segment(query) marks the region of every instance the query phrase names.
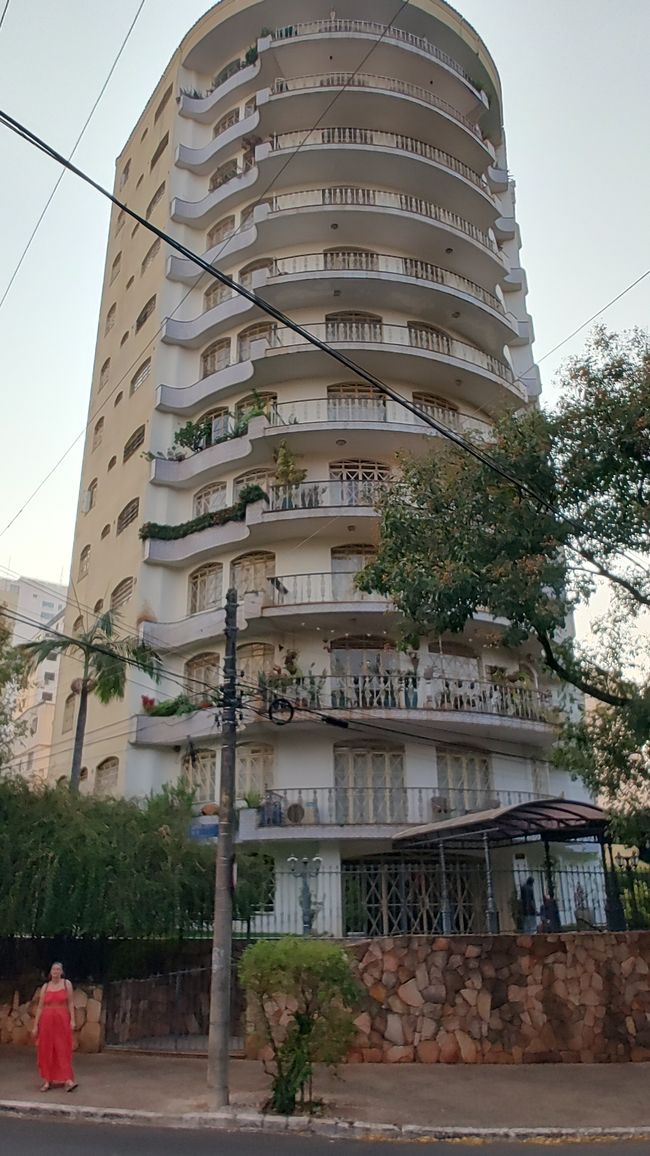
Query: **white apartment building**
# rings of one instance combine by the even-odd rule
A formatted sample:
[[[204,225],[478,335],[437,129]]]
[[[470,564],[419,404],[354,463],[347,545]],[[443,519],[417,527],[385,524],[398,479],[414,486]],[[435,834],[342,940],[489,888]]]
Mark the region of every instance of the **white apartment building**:
[[[219,795],[220,732],[208,691],[221,680],[225,591],[233,584],[241,600],[238,666],[245,698],[238,745],[238,796],[263,805],[241,819],[240,837],[269,850],[276,859],[320,855],[324,868],[369,861],[390,850],[392,836],[409,824],[486,805],[580,790],[547,762],[559,698],[538,670],[536,654],[485,646],[500,626],[480,615],[463,637],[425,640],[415,656],[398,651],[399,618],[385,599],[359,592],[353,577],[376,550],[378,524],[372,498],[396,469],[396,452],[434,452],[439,435],[246,300],[211,279],[116,210],[111,219],[72,572],[83,613],[115,609],[124,631],[141,632],[160,652],[166,673],[158,688],[135,672],[123,702],[104,707],[91,700],[86,749],[87,789],[139,795],[185,775],[205,802]],[[178,48],[117,161],[115,191],[126,203],[454,429],[485,428],[499,412],[533,403],[540,391],[507,155],[499,75],[483,41],[461,15],[441,0],[413,0],[396,18],[393,0],[308,0],[222,0],[193,27]],[[77,702],[71,693],[57,702],[52,779],[66,772],[65,737],[71,747]],[[298,704],[293,723],[278,728],[263,711],[268,680]],[[199,709],[174,718],[144,712],[141,696],[171,700],[184,685]],[[265,491],[237,520],[230,509],[250,484]],[[189,422],[196,437],[193,450],[180,450],[174,436]],[[326,725],[319,711],[348,721],[347,730]],[[67,609],[66,630],[74,630],[79,611]],[[64,659],[63,685],[75,676]]]
[[[17,698],[15,719],[21,731],[14,740],[12,757],[7,767],[8,773],[21,775],[34,784],[47,782],[51,756],[56,697],[61,660],[58,655],[53,655],[32,671],[26,685]],[[37,630],[32,637],[32,641],[50,640],[53,632],[63,630],[64,605],[47,623],[45,628]]]
[[[64,610],[67,599],[67,586],[22,576],[13,577],[0,577],[0,607],[4,607],[14,620],[12,644],[17,645],[32,640],[40,630]]]

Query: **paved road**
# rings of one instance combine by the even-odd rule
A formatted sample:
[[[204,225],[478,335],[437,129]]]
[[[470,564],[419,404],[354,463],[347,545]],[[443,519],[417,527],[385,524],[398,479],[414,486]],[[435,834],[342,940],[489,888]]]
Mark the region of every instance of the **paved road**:
[[[252,1133],[228,1134],[212,1131],[186,1131],[170,1129],[155,1129],[117,1125],[32,1121],[3,1117],[0,1121],[0,1148],[3,1156],[91,1156],[178,1156],[180,1151],[186,1156],[270,1156],[377,1156],[388,1151],[387,1143],[367,1143],[359,1141],[333,1141],[312,1137],[290,1136],[268,1136]],[[619,1144],[579,1144],[544,1146],[507,1143],[480,1146],[489,1156],[590,1156],[648,1156],[648,1143],[623,1142]],[[474,1156],[476,1144],[466,1147],[460,1144],[426,1143],[406,1144],[392,1145],[395,1155],[414,1156],[429,1152],[438,1156]]]

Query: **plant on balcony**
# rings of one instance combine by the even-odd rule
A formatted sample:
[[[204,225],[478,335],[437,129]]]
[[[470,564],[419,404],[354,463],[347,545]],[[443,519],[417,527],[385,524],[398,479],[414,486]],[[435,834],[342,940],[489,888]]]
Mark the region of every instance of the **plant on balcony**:
[[[242,488],[236,503],[221,510],[204,513],[189,521],[175,525],[161,524],[150,522],[146,523],[140,528],[139,535],[142,540],[178,540],[208,528],[222,526],[233,521],[241,521],[245,519],[247,506],[262,500],[269,501],[265,491],[258,485],[251,484]]]
[[[143,706],[146,714],[153,717],[173,717],[192,713],[198,708],[186,694],[182,694],[172,699],[162,700],[152,706],[146,706],[143,700]]]
[[[244,65],[249,66],[256,63],[258,58],[258,52],[257,43],[249,47],[246,52],[244,58]]]
[[[284,439],[274,451],[275,473],[275,480],[277,485],[289,488],[296,487],[302,484],[307,475],[307,469],[298,467],[296,455],[289,449],[287,443]]]

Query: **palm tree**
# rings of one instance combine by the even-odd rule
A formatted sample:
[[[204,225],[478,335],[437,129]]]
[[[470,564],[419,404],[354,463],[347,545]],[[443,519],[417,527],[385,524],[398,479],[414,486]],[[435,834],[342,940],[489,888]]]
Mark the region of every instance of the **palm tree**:
[[[72,681],[71,690],[80,697],[75,734],[70,784],[71,791],[78,793],[87,715],[88,696],[93,692],[103,705],[124,697],[128,668],[133,666],[147,674],[158,682],[160,677],[160,658],[148,645],[135,638],[116,638],[113,616],[110,611],[99,616],[89,629],[72,637],[63,635],[23,644],[20,648],[26,655],[33,669],[53,655],[72,654],[81,656],[83,671],[81,677]]]

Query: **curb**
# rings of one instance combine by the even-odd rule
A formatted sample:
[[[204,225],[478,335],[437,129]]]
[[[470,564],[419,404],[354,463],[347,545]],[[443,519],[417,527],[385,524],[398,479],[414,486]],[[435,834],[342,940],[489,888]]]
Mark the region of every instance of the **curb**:
[[[331,1139],[460,1141],[539,1140],[546,1141],[613,1140],[650,1140],[650,1126],[600,1128],[524,1127],[485,1128],[448,1126],[397,1125],[338,1119],[315,1119],[304,1116],[285,1117],[265,1115],[254,1111],[239,1111],[234,1107],[211,1112],[171,1115],[148,1111],[23,1101],[0,1100],[0,1115],[27,1118],[189,1129],[208,1129],[230,1131],[290,1132],[323,1136]]]

